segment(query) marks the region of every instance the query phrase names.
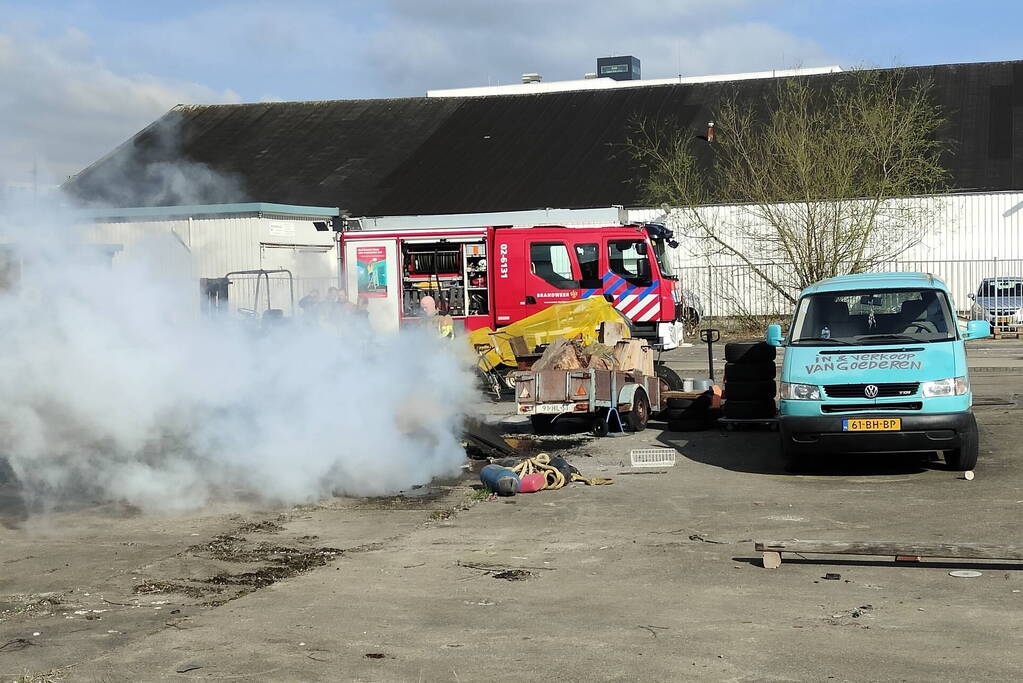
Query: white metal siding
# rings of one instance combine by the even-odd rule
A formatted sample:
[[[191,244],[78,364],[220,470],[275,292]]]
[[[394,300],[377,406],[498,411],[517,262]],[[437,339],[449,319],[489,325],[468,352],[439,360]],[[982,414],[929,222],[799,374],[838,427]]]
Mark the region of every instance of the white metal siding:
[[[121,245],[122,249],[114,258],[114,265],[134,262],[142,253],[142,242],[148,238],[160,238],[158,248],[175,252],[162,259],[149,260],[157,269],[153,276],[188,276],[198,289],[198,279],[222,277],[232,271],[285,268],[291,271],[295,279],[295,301],[315,288],[322,295],[329,286],[337,286],[337,255],[332,231],[316,231],[312,218],[266,215],[236,215],[177,219],[97,222],[82,225],[86,239],[95,242]],[[255,297],[255,277],[242,276],[235,279],[230,295],[231,309],[252,307]],[[286,278],[276,278],[271,284],[273,305],[291,314]],[[265,285],[261,294],[265,302]]]
[[[935,224],[920,244],[905,252],[901,260],[914,261],[927,260],[1022,259],[1023,255],[1023,192],[1001,192],[997,193],[978,193],[906,198],[893,201],[929,204],[933,212]],[[706,257],[701,254],[705,249],[698,240],[686,237],[674,212],[668,215],[660,209],[645,208],[628,210],[629,222],[661,221],[675,231],[680,246],[674,253],[675,264],[680,267],[717,263],[722,264],[737,263],[738,259],[722,255],[715,257]],[[747,211],[742,205],[705,206],[699,211],[709,216],[714,215],[714,220],[734,224]]]
[[[884,270],[931,271],[947,282],[961,309],[967,304],[966,295],[974,290],[982,277],[1018,275],[1023,268],[1023,192],[998,192],[994,193],[967,193],[898,199],[892,201],[920,203],[931,208],[934,224],[921,241],[886,266]],[[708,254],[705,242],[686,236],[676,214],[666,214],[662,209],[629,209],[628,220],[634,222],[662,222],[675,231],[680,246],[672,252],[673,265],[693,281],[683,283],[683,288],[699,292],[707,314],[732,314],[738,312],[734,297],[741,297],[744,309],[753,313],[773,313],[787,310],[788,306],[734,257],[726,254]],[[704,206],[699,211],[717,223],[734,226],[749,223],[747,209],[741,205]],[[747,254],[753,251],[740,235],[733,243]],[[737,235],[743,228],[735,228]]]
[[[311,220],[253,216],[232,216],[188,219],[102,222],[83,226],[88,239],[98,242],[122,245],[124,251],[115,258],[119,260],[130,260],[140,241],[149,236],[165,236],[173,233],[184,249],[191,252],[194,274],[198,278],[220,277],[231,271],[261,268],[261,245],[276,245],[292,247],[320,247],[333,251],[333,234],[329,231],[317,231]],[[317,276],[324,275],[318,259],[316,264]]]

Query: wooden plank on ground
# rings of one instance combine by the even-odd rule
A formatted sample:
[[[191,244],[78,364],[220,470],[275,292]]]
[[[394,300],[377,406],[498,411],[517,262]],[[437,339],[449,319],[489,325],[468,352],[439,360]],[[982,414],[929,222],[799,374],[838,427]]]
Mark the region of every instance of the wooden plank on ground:
[[[893,542],[852,542],[801,540],[787,540],[785,541],[757,541],[754,546],[757,551],[768,553],[835,554],[895,556],[915,556],[925,558],[942,558],[1004,560],[1023,560],[1023,546],[992,545],[969,543],[915,543]]]
[[[682,391],[666,391],[661,393],[662,400],[669,398],[683,398],[696,399],[703,395],[706,391],[692,391],[688,392]]]

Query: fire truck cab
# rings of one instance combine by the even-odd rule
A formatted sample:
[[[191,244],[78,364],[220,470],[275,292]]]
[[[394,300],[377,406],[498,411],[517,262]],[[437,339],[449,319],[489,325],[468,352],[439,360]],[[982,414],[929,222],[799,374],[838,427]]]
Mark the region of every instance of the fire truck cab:
[[[455,318],[456,326],[466,330],[507,325],[561,302],[603,295],[628,319],[634,336],[646,338],[666,349],[676,348],[682,341],[682,324],[678,319],[679,285],[670,268],[666,249],[673,245],[671,232],[658,224],[590,228],[557,226],[420,229],[405,231],[354,231],[341,233],[341,251],[349,301],[366,307],[375,326],[392,329],[421,321],[423,314],[420,303],[424,296],[433,296],[439,310]]]

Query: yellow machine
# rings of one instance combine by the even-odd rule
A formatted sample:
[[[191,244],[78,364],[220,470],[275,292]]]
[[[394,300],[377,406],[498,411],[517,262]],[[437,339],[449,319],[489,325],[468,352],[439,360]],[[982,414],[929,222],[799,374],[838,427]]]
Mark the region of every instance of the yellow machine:
[[[585,299],[555,304],[533,315],[506,326],[497,331],[487,328],[476,329],[468,334],[469,342],[478,350],[489,348],[481,353],[480,365],[481,369],[503,365],[515,368],[516,360],[508,340],[512,337],[522,336],[530,348],[549,343],[559,337],[571,338],[580,336],[585,344],[596,341],[601,323],[608,322],[623,323],[628,338],[627,320],[604,297],[594,296]]]

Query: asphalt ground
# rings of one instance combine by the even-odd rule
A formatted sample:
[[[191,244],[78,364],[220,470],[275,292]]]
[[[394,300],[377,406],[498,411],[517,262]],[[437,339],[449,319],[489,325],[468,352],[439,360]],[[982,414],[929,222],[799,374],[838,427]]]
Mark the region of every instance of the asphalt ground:
[[[1016,544],[1023,501],[1022,426],[1018,401],[1023,374],[1023,343],[1002,341],[970,344],[982,452],[974,480],[967,481],[935,459],[904,456],[830,458],[812,476],[787,475],[773,433],[764,431],[671,433],[662,424],[619,438],[594,439],[566,424],[561,435],[536,439],[523,433],[523,451],[562,453],[586,475],[612,477],[613,486],[582,486],[494,500],[479,500],[474,472],[403,497],[380,499],[333,498],[298,507],[274,509],[227,501],[186,516],[151,516],[119,504],[79,505],[44,515],[26,515],[11,481],[0,489],[0,679],[29,681],[216,680],[474,681],[495,680],[926,681],[1017,680],[1023,664],[1023,566],[1004,562],[938,561],[896,564],[891,557],[786,556],[780,569],[763,569],[752,542],[767,539]],[[631,448],[676,448],[677,465],[639,474],[628,467]],[[698,369],[705,349],[674,351],[666,360],[679,370]],[[506,402],[487,409],[510,432],[527,430]],[[979,577],[955,578],[949,570],[977,569]]]

